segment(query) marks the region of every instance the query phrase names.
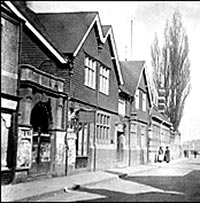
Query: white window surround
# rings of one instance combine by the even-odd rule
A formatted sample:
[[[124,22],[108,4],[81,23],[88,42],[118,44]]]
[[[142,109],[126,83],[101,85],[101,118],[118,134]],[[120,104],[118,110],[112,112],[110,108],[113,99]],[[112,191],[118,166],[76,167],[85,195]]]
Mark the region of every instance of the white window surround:
[[[110,125],[110,116],[106,114],[100,113],[98,113],[97,116],[97,143],[106,144],[110,143],[109,142],[110,136],[109,137]]]
[[[94,89],[96,89],[96,70],[97,62],[89,57],[86,56],[85,59],[85,76],[84,85],[85,85]]]
[[[139,90],[137,88],[135,95],[135,108],[138,109],[139,109]]]
[[[125,116],[125,109],[126,105],[125,100],[121,99],[119,99],[118,102],[118,113],[123,116]]]
[[[110,70],[106,67],[102,65],[100,65],[100,78],[99,91],[107,95],[109,94],[109,72]]]
[[[146,93],[142,93],[142,109],[145,113],[146,111]]]

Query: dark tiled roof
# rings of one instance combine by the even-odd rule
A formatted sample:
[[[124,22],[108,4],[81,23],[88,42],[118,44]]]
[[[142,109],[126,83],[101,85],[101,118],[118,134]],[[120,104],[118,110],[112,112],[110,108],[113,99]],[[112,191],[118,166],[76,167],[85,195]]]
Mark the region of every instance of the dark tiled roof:
[[[139,81],[142,70],[143,70],[145,61],[120,61],[121,68],[122,72],[122,75],[124,79],[124,85],[132,95],[134,95]]]
[[[57,48],[60,53],[73,53],[76,49],[80,43],[88,29],[91,24],[98,13],[99,12],[80,12],[58,13],[36,13],[27,7],[26,7],[24,3],[19,1],[13,1],[13,3],[23,14],[40,32],[55,48]],[[107,29],[105,26],[105,31]]]
[[[161,114],[158,110],[157,107],[153,106],[152,111],[152,117],[159,119],[161,122],[164,121],[165,121],[165,123],[169,124],[167,125],[171,125],[171,124],[166,115],[165,114]]]
[[[30,22],[37,28],[40,32],[41,33],[45,36],[47,36],[47,40],[49,38],[48,33],[47,33],[45,28],[40,21],[37,16],[32,10],[28,8],[24,2],[25,1],[14,1],[12,2],[21,12],[28,20]]]
[[[47,13],[37,14],[38,17],[40,21],[44,26],[46,30],[50,35],[50,42],[56,47],[58,47],[60,52],[65,53],[73,53],[77,48],[87,31],[97,14],[97,12],[77,12],[73,13]]]
[[[111,25],[102,25],[102,29],[104,37],[105,37],[111,27]]]

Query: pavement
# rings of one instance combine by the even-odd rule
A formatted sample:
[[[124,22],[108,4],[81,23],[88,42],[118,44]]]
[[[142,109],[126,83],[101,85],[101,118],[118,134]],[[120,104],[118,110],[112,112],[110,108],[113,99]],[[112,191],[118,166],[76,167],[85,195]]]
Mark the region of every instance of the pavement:
[[[155,163],[153,164],[137,165],[132,167],[120,168],[109,169],[105,171],[87,172],[68,176],[48,178],[44,179],[27,182],[14,184],[4,185],[1,186],[1,202],[8,202],[17,201],[29,198],[58,191],[63,190],[68,193],[69,191],[81,187],[90,185],[94,185],[101,182],[109,181],[138,172],[145,171],[155,168],[161,167],[163,165],[159,163]],[[178,159],[174,160],[167,164],[172,164],[184,160],[182,159]]]

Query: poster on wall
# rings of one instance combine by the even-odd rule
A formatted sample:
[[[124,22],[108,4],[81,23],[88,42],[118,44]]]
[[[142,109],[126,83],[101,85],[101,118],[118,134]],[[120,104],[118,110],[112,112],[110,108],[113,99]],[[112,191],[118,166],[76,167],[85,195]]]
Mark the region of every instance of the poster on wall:
[[[51,144],[49,143],[41,142],[41,144],[40,148],[41,146],[40,151],[40,158],[41,162],[49,162],[50,160],[50,156],[51,152],[50,154],[51,148]]]
[[[66,151],[65,140],[64,142],[66,132],[57,132],[56,135],[56,164],[65,164],[65,155]]]
[[[30,168],[31,166],[31,161],[32,141],[32,131],[30,129],[24,128],[19,128],[18,133],[18,138],[17,155],[17,168]]]
[[[68,164],[74,164],[76,159],[76,147],[75,143],[76,139],[76,135],[74,131],[70,129],[68,129],[67,139],[69,151],[68,149]]]
[[[1,113],[1,169],[7,168],[7,155],[8,145],[8,141],[9,131],[11,123],[11,114],[3,113]]]

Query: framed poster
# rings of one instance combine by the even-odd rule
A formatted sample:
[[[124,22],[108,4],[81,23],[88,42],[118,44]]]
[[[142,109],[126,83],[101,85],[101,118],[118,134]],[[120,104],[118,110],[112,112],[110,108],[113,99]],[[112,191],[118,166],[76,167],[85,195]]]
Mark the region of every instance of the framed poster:
[[[24,128],[19,128],[18,133],[18,138],[17,155],[17,168],[29,168],[31,167],[32,149],[32,131],[30,129]]]
[[[2,170],[5,169],[9,168],[7,166],[7,159],[8,143],[9,131],[11,124],[11,114],[7,113],[1,113],[1,168]]]

